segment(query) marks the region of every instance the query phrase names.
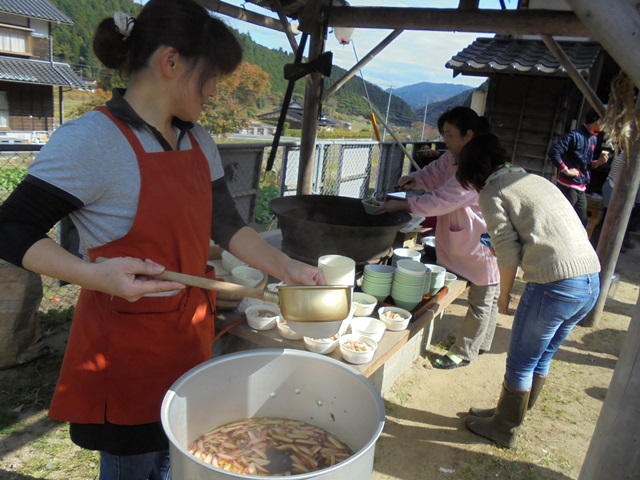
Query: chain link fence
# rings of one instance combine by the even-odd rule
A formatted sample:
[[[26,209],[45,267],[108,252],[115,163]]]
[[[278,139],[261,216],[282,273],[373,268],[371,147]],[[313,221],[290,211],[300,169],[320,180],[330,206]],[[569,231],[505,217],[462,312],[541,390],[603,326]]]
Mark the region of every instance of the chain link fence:
[[[269,208],[269,201],[279,196],[296,194],[299,168],[300,146],[296,143],[280,143],[271,171],[265,171],[271,148],[271,144],[221,144],[219,147],[229,188],[243,219],[259,231],[276,230],[277,222]],[[312,194],[335,195],[362,198],[392,190],[398,178],[409,171],[410,164],[398,146],[392,143],[382,143],[366,141],[318,141],[316,148],[312,179]],[[0,145],[0,204],[6,199],[21,180],[26,176],[28,167],[43,145]],[[43,299],[39,311],[46,312],[52,309],[62,310],[76,305],[80,287],[65,284],[55,279],[43,276]],[[66,246],[74,229],[72,222],[62,221],[49,232],[49,237]]]

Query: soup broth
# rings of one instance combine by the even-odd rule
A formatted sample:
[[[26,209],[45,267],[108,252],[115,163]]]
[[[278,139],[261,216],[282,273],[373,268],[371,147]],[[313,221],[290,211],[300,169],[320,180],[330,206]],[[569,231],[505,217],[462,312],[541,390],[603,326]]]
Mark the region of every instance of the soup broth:
[[[307,473],[330,467],[350,457],[354,453],[347,445],[325,430],[302,421],[278,418],[263,417],[245,419],[214,428],[194,441],[189,448],[189,453],[214,467],[236,473],[255,475],[291,475]]]

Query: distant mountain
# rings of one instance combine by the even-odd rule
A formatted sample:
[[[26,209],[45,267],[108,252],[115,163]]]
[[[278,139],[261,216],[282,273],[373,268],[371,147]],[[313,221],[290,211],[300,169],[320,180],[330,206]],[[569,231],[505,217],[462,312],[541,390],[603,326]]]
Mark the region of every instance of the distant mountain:
[[[473,87],[458,84],[444,83],[421,82],[415,84],[393,89],[392,93],[405,101],[416,110],[424,106],[427,98],[429,104],[437,102],[454,96],[466,91],[473,90]]]
[[[469,89],[444,100],[431,103],[430,101],[427,107],[426,124],[436,127],[438,119],[441,114],[452,108],[459,106],[463,106],[470,107],[472,94],[475,89]],[[424,118],[424,106],[422,108],[415,110],[420,119]]]

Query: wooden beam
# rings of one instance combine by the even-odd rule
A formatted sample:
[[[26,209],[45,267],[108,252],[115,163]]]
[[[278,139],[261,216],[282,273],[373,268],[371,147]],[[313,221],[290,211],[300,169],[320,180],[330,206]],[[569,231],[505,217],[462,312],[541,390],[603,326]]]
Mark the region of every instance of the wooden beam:
[[[371,28],[440,31],[472,32],[508,34],[544,34],[562,36],[588,36],[589,32],[572,11],[533,10],[469,10],[389,7],[332,7],[328,25],[335,27]],[[611,10],[601,8],[605,14]]]
[[[194,0],[199,4],[211,11],[217,12],[243,21],[274,30],[285,32],[283,25],[276,19],[253,12],[246,10],[242,8],[225,3],[219,0]]]
[[[571,79],[584,96],[589,103],[603,119],[605,115],[605,107],[597,95],[593,90],[586,80],[578,71],[565,53],[551,35],[542,35],[542,39],[545,44],[564,68]]]
[[[640,49],[636,48],[640,34],[640,14],[637,1],[631,0],[618,0],[609,3],[605,9],[601,0],[567,0],[575,14],[632,80],[636,86],[640,86]]]
[[[341,78],[337,81],[328,89],[323,93],[322,100],[323,103],[334,93],[356,74],[370,61],[396,38],[401,34],[403,30],[396,29],[390,34],[367,54]]]
[[[459,0],[458,10],[477,10],[479,6],[479,0]]]

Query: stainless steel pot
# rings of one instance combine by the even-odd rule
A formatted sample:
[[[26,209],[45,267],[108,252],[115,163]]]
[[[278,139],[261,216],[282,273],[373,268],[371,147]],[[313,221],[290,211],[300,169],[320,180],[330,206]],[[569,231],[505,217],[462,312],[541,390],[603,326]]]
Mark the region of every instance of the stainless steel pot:
[[[187,448],[197,437],[213,428],[235,420],[263,416],[286,418],[304,421],[325,429],[349,445],[356,453],[343,462],[320,471],[292,476],[297,479],[367,480],[372,477],[375,443],[382,431],[385,415],[383,400],[371,382],[351,367],[334,359],[309,352],[295,350],[261,349],[222,356],[192,369],[175,382],[164,398],[161,415],[162,423],[170,442],[172,478],[183,480],[238,479],[264,479],[264,476],[240,475],[212,467],[189,454]]]

